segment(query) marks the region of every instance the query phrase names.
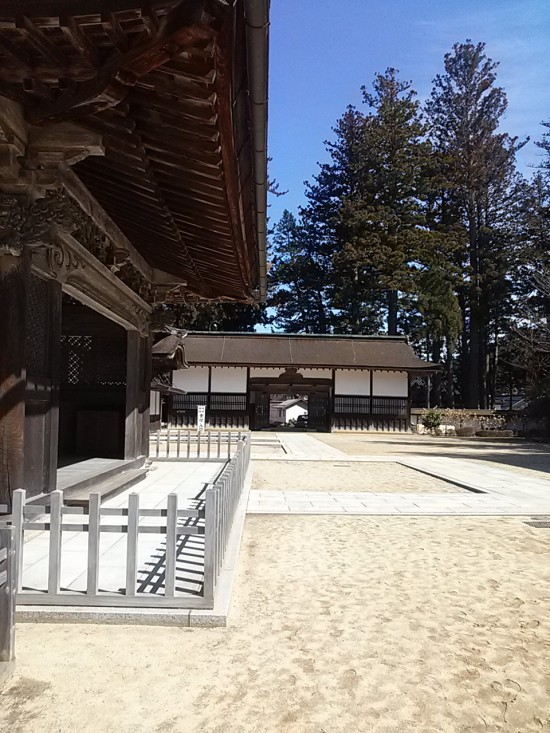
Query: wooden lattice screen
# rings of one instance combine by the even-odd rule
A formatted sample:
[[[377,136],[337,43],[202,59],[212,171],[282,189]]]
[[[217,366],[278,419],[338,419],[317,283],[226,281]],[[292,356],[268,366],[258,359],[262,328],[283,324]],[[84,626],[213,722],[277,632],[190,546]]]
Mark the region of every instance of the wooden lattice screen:
[[[89,386],[122,387],[126,385],[126,340],[120,337],[114,338],[93,336],[71,335],[63,335],[61,339],[62,367],[62,385],[67,386]]]
[[[45,377],[49,376],[49,342],[48,333],[49,315],[48,311],[49,295],[47,282],[35,276],[31,276],[29,283],[27,310],[26,355],[27,372],[31,375]]]

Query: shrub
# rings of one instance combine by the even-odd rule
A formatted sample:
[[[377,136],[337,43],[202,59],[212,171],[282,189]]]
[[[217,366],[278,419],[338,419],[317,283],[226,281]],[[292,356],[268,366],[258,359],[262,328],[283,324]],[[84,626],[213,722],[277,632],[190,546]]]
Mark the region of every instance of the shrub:
[[[434,432],[438,429],[441,424],[443,415],[442,411],[436,408],[431,408],[423,411],[422,416],[422,423],[429,431]]]
[[[513,430],[509,430],[501,429],[502,430],[494,429],[481,429],[474,434],[478,437],[483,437],[490,438],[495,437],[510,438],[514,436]]]
[[[465,426],[467,427],[460,427],[456,428],[456,432],[457,436],[462,437],[472,437],[476,434],[476,430],[475,427],[469,426]]]

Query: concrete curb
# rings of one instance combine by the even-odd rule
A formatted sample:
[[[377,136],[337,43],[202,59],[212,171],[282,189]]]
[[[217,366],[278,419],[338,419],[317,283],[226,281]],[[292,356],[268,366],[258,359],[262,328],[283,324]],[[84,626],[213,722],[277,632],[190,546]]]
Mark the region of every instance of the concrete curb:
[[[250,464],[230,535],[226,553],[218,581],[213,609],[177,609],[59,606],[34,606],[18,605],[16,612],[16,623],[108,624],[191,627],[226,627],[229,611],[246,515],[246,511],[252,480],[253,466]]]

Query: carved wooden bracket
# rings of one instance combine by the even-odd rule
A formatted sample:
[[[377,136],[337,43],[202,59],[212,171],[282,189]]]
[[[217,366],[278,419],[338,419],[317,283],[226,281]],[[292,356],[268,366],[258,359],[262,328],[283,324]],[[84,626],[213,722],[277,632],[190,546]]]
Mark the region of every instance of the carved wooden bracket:
[[[148,334],[149,330],[152,308],[71,235],[64,230],[55,228],[51,233],[51,239],[47,246],[36,248],[32,254],[32,268],[61,283],[64,291],[116,321],[125,328],[137,330],[144,336]]]

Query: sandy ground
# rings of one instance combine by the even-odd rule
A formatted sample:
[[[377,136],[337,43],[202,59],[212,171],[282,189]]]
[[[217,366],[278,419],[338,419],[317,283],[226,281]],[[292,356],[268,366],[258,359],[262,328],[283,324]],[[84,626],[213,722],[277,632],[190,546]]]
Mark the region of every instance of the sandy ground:
[[[264,490],[352,492],[410,492],[469,493],[457,486],[395,463],[374,462],[362,463],[345,463],[345,456],[342,463],[337,461],[333,463],[305,461],[268,461],[254,460],[253,489]]]
[[[476,733],[550,731],[550,530],[533,530],[517,519],[294,516],[247,517],[231,626],[212,630],[110,626],[18,625],[18,670],[0,697],[0,730],[12,733],[86,732],[103,733],[403,733]]]
[[[494,465],[502,464],[508,469],[543,479],[545,473],[550,480],[550,445],[520,441],[492,439],[472,439],[393,433],[341,433],[316,433],[314,437],[328,445],[338,449],[348,455],[434,455],[488,462]]]

